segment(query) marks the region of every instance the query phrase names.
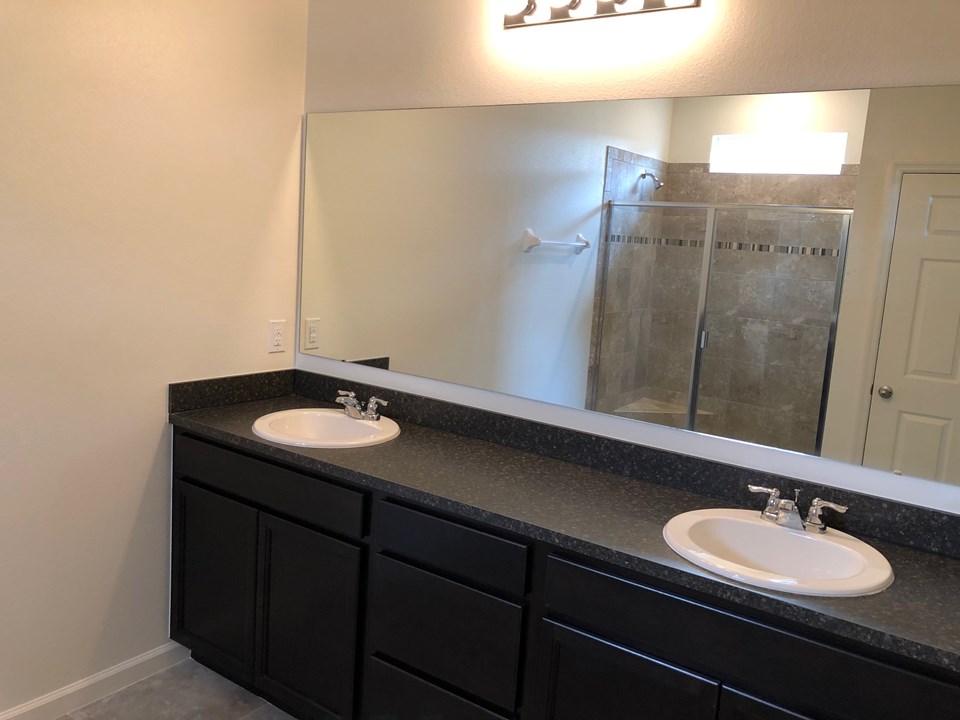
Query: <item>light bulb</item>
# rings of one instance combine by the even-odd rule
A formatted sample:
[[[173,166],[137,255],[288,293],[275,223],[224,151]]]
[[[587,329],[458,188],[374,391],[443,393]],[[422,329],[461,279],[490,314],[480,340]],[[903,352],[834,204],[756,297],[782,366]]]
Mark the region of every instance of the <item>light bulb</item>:
[[[615,5],[616,12],[621,13],[629,13],[641,11],[644,9],[644,0],[626,0],[623,2]]]

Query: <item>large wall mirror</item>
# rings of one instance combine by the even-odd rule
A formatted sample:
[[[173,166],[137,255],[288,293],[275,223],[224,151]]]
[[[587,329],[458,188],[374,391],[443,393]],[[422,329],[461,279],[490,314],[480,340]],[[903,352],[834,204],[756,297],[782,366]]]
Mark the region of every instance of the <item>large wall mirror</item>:
[[[367,362],[399,372],[872,467],[893,473],[960,485],[960,142],[953,124],[960,113],[960,87],[933,87],[766,95],[314,114],[307,119],[300,313],[300,352],[341,360]]]

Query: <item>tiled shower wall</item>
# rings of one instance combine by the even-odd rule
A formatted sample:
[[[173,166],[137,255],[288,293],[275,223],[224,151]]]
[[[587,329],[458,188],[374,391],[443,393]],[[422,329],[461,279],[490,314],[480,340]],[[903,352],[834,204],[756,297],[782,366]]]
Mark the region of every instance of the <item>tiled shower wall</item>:
[[[696,426],[699,431],[805,452],[814,452],[827,343],[839,260],[840,216],[788,212],[772,209],[760,211],[719,211],[714,265],[708,296],[707,320],[710,342],[704,355]],[[588,407],[647,421],[683,427],[696,334],[696,315],[706,218],[705,210],[619,208],[613,213],[607,250],[607,278],[602,318],[597,313],[595,327],[602,323],[602,340],[594,371],[596,393],[588,398]],[[665,186],[652,199],[685,202],[802,205],[852,208],[858,166],[846,166],[841,176],[709,174],[705,165],[663,163],[610,148],[607,179],[611,199],[629,202],[651,198],[653,183],[642,186],[643,196],[623,176],[639,166],[665,169]]]
[[[607,288],[606,295],[596,292],[586,408],[610,412],[640,397],[647,382],[647,365],[650,330],[650,301],[653,294],[655,248],[636,245],[602,243],[598,272],[606,272],[605,281],[600,283]],[[654,199],[654,183],[652,179],[639,180],[643,171],[647,170],[661,178],[667,173],[667,164],[657,159],[610,147],[607,154],[603,201],[633,201]],[[660,236],[661,230],[657,215],[619,212],[613,215],[610,230],[615,235],[637,234]]]

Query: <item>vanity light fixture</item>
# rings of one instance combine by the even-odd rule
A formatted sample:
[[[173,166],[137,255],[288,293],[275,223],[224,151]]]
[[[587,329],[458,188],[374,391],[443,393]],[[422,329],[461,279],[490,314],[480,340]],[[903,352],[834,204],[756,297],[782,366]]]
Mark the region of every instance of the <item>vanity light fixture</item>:
[[[504,28],[509,28],[593,18],[625,15],[681,8],[699,7],[701,0],[505,0]]]

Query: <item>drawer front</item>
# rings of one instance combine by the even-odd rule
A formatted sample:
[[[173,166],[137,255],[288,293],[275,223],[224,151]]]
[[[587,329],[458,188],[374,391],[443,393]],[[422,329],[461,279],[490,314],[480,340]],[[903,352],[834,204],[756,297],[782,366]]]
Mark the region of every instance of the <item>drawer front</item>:
[[[583,720],[587,718],[655,718],[659,720],[716,720],[720,687],[716,682],[617,645],[550,621],[545,621],[544,626],[550,638],[551,649],[549,662],[550,676],[548,687],[547,716],[548,720]]]
[[[388,656],[490,703],[509,710],[515,707],[517,692],[517,679],[522,627],[522,607],[381,555],[375,555],[371,562],[371,582],[368,621],[369,643],[373,650]]]
[[[567,620],[648,653],[710,675],[775,702],[811,714],[822,720],[899,720],[914,716],[920,707],[926,719],[960,719],[960,688],[881,663],[645,586],[552,556],[548,561],[545,601],[547,614]]]
[[[323,480],[270,464],[179,434],[174,439],[174,476],[186,477],[202,484],[262,506],[270,510],[347,537],[362,538],[364,526],[364,494],[329,483]]]
[[[377,503],[373,525],[375,540],[389,551],[439,571],[515,597],[523,597],[526,580],[527,546],[517,543],[443,519],[382,500]]]
[[[503,720],[500,716],[376,658],[369,658],[364,677],[364,695],[361,718],[367,720]]]

